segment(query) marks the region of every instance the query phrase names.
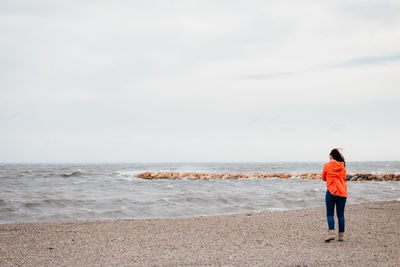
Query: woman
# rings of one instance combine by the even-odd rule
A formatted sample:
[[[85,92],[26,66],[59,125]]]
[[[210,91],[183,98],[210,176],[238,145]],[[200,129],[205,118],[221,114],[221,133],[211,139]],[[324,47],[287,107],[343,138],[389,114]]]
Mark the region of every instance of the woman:
[[[339,229],[338,237],[338,241],[343,241],[344,237],[345,225],[344,212],[347,196],[346,171],[345,162],[344,158],[341,154],[338,149],[332,149],[329,155],[330,161],[324,165],[322,174],[322,178],[326,183],[327,187],[327,191],[325,196],[327,219],[329,229],[329,233],[324,242],[329,242],[335,239],[335,231],[334,210],[336,205],[336,211],[338,219]]]

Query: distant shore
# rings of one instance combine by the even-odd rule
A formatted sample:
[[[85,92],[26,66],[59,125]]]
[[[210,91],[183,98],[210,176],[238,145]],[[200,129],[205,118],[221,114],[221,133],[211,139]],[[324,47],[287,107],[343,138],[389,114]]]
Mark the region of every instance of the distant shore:
[[[399,263],[400,247],[400,202],[392,201],[347,205],[345,213],[346,219],[346,231],[345,242],[323,242],[327,229],[324,207],[309,209],[273,212],[247,213],[231,215],[196,217],[181,219],[147,219],[91,221],[14,224],[0,224],[0,266],[18,265],[41,266],[73,265],[77,266],[104,265],[168,266],[183,265],[233,265],[237,266],[272,265],[308,266],[323,265],[358,266],[393,266]]]

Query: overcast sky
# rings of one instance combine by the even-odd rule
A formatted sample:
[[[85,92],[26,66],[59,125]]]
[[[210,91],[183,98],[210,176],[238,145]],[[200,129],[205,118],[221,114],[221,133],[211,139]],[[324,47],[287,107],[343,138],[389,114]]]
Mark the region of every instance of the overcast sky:
[[[331,147],[343,147],[346,160],[400,160],[400,1],[297,1],[204,1],[165,1],[29,1],[1,0],[0,6],[0,162],[71,162],[272,161],[326,161]]]

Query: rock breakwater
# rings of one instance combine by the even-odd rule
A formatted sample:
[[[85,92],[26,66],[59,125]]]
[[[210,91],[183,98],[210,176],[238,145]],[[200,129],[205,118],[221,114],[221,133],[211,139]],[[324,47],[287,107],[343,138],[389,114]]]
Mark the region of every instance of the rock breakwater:
[[[134,177],[138,178],[147,179],[178,179],[205,180],[228,179],[242,179],[255,178],[264,179],[279,178],[283,179],[292,178],[297,178],[309,180],[314,180],[321,179],[321,173],[262,173],[258,172],[252,173],[230,173],[226,172],[222,173],[214,173],[192,172],[152,172],[148,171],[150,172],[145,172],[134,175]],[[345,180],[352,181],[400,181],[400,174],[382,174],[360,173],[354,174],[348,174]]]

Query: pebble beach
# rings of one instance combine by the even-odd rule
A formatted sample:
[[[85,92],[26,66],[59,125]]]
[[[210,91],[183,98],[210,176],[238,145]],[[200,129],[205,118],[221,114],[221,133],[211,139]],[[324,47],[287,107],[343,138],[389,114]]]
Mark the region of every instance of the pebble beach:
[[[400,201],[347,204],[345,213],[346,219],[346,234],[344,242],[333,241],[327,244],[323,240],[327,231],[325,207],[284,211],[267,211],[215,216],[207,216],[173,219],[142,219],[53,222],[0,224],[0,266],[119,266],[123,265],[138,266],[313,266],[396,266],[400,261]]]

